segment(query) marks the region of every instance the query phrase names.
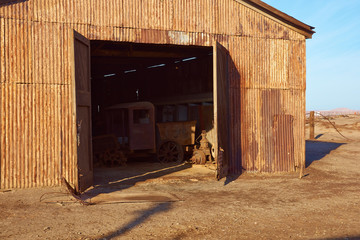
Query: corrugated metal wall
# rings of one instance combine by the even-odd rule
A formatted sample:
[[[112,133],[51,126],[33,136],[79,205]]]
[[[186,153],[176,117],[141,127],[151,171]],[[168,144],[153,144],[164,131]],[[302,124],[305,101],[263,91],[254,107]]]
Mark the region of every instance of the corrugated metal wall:
[[[230,51],[229,75],[230,79],[231,140],[230,167],[231,172],[240,172],[242,167],[250,171],[285,171],[289,168],[274,168],[272,159],[273,145],[273,115],[288,114],[293,116],[295,165],[299,166],[305,162],[304,124],[305,104],[305,40],[304,36],[233,0],[180,0],[176,1],[164,0],[76,0],[30,0],[0,7],[0,96],[1,117],[0,172],[1,188],[28,187],[60,184],[60,177],[65,176],[71,183],[76,180],[74,135],[73,108],[73,88],[71,78],[71,69],[72,55],[71,50],[73,29],[90,39],[150,43],[212,46],[213,37]]]

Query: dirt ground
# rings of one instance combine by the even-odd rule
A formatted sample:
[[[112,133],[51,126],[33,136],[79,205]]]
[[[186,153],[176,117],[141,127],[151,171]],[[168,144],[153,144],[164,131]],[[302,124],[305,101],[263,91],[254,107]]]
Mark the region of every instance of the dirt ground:
[[[84,206],[73,200],[62,187],[18,190],[0,190],[0,239],[360,239],[360,115],[338,117],[331,119],[347,139],[339,135],[329,122],[319,119],[315,127],[316,141],[307,141],[306,148],[307,167],[304,178],[300,179],[298,174],[252,174],[246,173],[218,181],[214,180],[214,171],[203,166],[179,165],[162,165],[158,163],[131,164],[126,168],[116,168],[110,172],[106,169],[98,169],[95,173],[96,186],[82,197],[96,205]]]

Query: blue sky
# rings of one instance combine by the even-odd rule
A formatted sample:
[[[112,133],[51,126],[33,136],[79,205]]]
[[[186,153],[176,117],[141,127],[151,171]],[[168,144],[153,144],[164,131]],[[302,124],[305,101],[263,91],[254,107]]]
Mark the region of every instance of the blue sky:
[[[307,102],[306,106],[307,110],[328,110],[343,107],[355,110],[360,110],[360,0],[262,0],[268,4],[309,25],[314,26],[316,32],[311,39],[307,39]]]

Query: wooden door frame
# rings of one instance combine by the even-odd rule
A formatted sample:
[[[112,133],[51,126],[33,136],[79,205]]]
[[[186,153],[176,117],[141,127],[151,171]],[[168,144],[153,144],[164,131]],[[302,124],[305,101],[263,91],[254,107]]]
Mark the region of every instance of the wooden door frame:
[[[77,116],[76,95],[76,90],[75,59],[75,41],[76,31],[72,29],[72,33],[70,41],[69,40],[71,47],[70,51],[71,53],[70,59],[71,67],[71,82],[72,96],[70,100],[71,101],[71,105],[73,109],[72,114],[72,127],[73,127],[72,131],[73,139],[72,137],[73,153],[73,157],[71,160],[74,167],[72,174],[73,174],[73,180],[72,184],[74,185],[74,189],[78,187],[79,179],[78,173],[79,171],[77,163],[78,159],[77,142],[77,131],[76,124]]]

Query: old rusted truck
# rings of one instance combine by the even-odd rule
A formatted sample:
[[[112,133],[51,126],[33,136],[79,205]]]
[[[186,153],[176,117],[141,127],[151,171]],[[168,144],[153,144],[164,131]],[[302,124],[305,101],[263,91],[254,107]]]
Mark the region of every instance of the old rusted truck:
[[[93,148],[95,158],[110,165],[117,163],[124,164],[128,157],[150,156],[149,154],[157,155],[160,162],[181,162],[184,158],[184,151],[190,148],[195,144],[195,129],[196,121],[168,122],[155,123],[155,108],[153,104],[149,102],[133,102],[131,103],[124,103],[115,105],[107,108],[106,113],[106,130],[108,134],[99,136],[93,138]]]

